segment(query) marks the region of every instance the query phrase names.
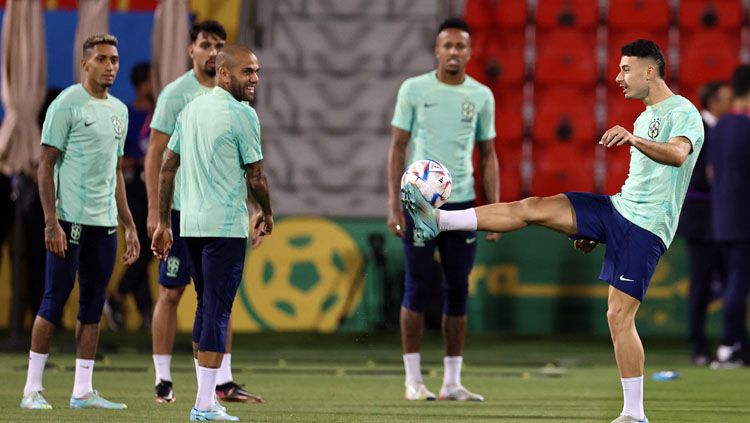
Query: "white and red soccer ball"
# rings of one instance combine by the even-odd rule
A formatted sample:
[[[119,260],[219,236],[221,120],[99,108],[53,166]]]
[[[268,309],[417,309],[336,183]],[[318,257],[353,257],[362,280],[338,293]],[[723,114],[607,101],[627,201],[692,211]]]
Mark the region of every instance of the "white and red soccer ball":
[[[451,175],[447,168],[437,161],[433,160],[418,160],[408,166],[401,179],[401,188],[407,183],[413,183],[420,191],[422,195],[433,207],[437,208],[444,204],[451,194],[452,182]]]

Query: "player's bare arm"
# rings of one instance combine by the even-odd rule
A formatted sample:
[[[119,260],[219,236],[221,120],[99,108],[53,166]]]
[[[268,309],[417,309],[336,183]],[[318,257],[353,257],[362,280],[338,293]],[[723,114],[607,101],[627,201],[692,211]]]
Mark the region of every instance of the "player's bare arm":
[[[59,223],[56,212],[55,199],[55,189],[53,176],[55,164],[61,155],[61,151],[53,147],[42,145],[42,150],[37,175],[40,199],[43,209],[45,221],[44,235],[46,248],[54,254],[64,258],[67,247],[66,235]]]
[[[608,148],[628,144],[635,147],[649,158],[661,164],[677,167],[681,166],[685,161],[692,150],[692,144],[686,137],[673,137],[666,143],[659,143],[643,139],[634,135],[624,128],[617,125],[604,132],[599,143]]]
[[[144,164],[145,180],[148,202],[147,231],[151,238],[159,221],[159,196],[158,192],[159,176],[163,155],[170,138],[169,134],[153,129],[151,129],[149,143]]]
[[[263,169],[262,160],[245,165],[246,181],[249,199],[253,203],[254,211],[252,218],[253,244],[261,242],[263,236],[268,235],[272,232],[273,226],[273,215],[271,206],[268,181]]]
[[[137,230],[128,205],[125,187],[125,183],[122,168],[122,158],[119,157],[117,167],[117,183],[115,193],[115,197],[118,214],[118,219],[125,230],[126,250],[122,257],[122,262],[127,265],[134,263],[140,255],[140,246],[137,233]]]
[[[499,165],[494,144],[496,139],[492,139],[476,143],[479,154],[479,160],[478,164],[484,193],[487,203],[491,204],[499,202],[500,196],[499,190],[500,188]],[[485,236],[487,240],[493,242],[500,238],[500,233],[489,233]]]
[[[411,135],[411,133],[395,127],[392,129],[391,142],[388,155],[388,204],[389,208],[387,225],[393,235],[403,237],[404,235],[405,222],[400,199],[400,181],[405,166],[407,146]]]
[[[168,149],[159,174],[158,196],[159,202],[159,223],[153,235],[152,244],[151,248],[154,254],[162,260],[166,260],[173,241],[171,226],[171,208],[174,192],[174,182],[177,170],[180,164],[180,155]]]

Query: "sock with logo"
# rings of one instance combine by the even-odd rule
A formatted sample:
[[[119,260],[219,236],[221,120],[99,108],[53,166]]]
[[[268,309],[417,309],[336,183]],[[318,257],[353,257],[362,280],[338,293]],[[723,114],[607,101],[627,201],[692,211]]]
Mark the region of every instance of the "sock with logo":
[[[43,374],[48,356],[48,354],[40,354],[29,350],[29,360],[26,384],[24,388],[24,397],[34,392],[38,392],[43,390]]]
[[[94,360],[76,359],[75,378],[73,393],[73,397],[79,399],[84,397],[88,394],[93,391],[92,380],[94,364]]]
[[[448,231],[455,230],[472,231],[477,229],[477,219],[475,209],[471,208],[472,209],[458,210],[454,211],[440,210],[439,215],[438,227],[440,231]]]
[[[643,376],[630,378],[621,378],[622,388],[623,386],[624,406],[621,414],[643,420],[645,417],[643,402]]]
[[[406,383],[411,384],[423,383],[421,371],[421,356],[419,352],[414,353],[408,353],[403,355],[403,357],[406,375]]]

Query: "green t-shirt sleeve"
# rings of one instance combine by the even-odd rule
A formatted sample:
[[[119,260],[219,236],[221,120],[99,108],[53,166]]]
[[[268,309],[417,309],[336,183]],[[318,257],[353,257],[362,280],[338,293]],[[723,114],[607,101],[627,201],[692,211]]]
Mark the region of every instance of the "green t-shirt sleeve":
[[[152,128],[171,136],[174,131],[178,115],[184,106],[184,103],[180,97],[172,95],[166,90],[159,96],[150,126]]]
[[[66,149],[69,137],[68,136],[72,126],[74,113],[71,107],[62,105],[57,102],[53,102],[47,110],[42,130],[41,139],[41,144],[50,146],[64,152]]]
[[[246,105],[241,105],[236,110],[233,116],[233,134],[238,150],[242,166],[260,161],[263,157],[261,149],[260,130],[260,124],[257,114],[254,109]]]
[[[181,127],[181,123],[179,118],[177,122],[174,126],[174,130],[173,130],[169,141],[167,146],[170,150],[179,155],[180,154],[181,132],[182,132]]]
[[[414,120],[414,107],[409,87],[408,80],[401,85],[398,94],[394,114],[391,124],[392,126],[408,132],[412,131]]]
[[[122,131],[122,135],[119,142],[118,147],[118,157],[124,157],[124,148],[127,136],[129,121],[128,112],[126,107],[121,117],[121,121],[123,130]]]
[[[477,116],[476,132],[475,139],[479,141],[487,141],[496,137],[495,124],[495,104],[493,95],[489,92],[487,100]]]
[[[692,113],[685,111],[674,111],[670,117],[672,121],[671,130],[668,139],[671,139],[675,137],[686,137],[690,142],[692,147],[691,152],[695,147],[697,142],[704,139],[704,128],[701,117],[698,113]]]

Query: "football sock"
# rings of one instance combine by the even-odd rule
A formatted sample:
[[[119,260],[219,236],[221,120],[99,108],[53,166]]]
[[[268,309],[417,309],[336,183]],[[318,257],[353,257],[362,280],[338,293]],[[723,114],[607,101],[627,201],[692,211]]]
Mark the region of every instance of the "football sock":
[[[197,410],[204,411],[208,411],[214,409],[214,398],[215,394],[216,378],[219,369],[215,369],[203,367],[199,367],[198,374],[198,389],[196,401],[194,406]]]
[[[29,350],[29,360],[26,384],[24,388],[24,397],[34,392],[43,391],[43,373],[48,356],[48,354],[40,354]]]
[[[233,381],[231,366],[231,353],[224,353],[221,365],[218,371],[216,382],[217,385],[222,385],[229,382]]]
[[[155,368],[155,385],[159,384],[161,380],[168,381],[172,381],[171,372],[171,355],[158,355],[154,354],[153,357],[152,355]]]
[[[439,210],[439,216],[438,227],[441,231],[460,230],[470,231],[477,229],[477,219],[475,209],[471,208],[472,209],[459,210],[455,211]]]
[[[406,383],[411,384],[419,383],[423,383],[421,372],[421,364],[420,366],[421,357],[419,352],[414,353],[408,353],[403,355],[403,357],[406,375]]]
[[[79,399],[84,397],[88,394],[93,391],[92,380],[94,364],[94,360],[76,359],[75,375],[75,379],[73,391],[73,397]]]
[[[196,358],[194,358],[194,361],[196,373],[196,378],[200,377],[199,376],[199,371],[200,365],[199,367],[198,359]]]
[[[645,418],[643,402],[643,376],[630,378],[621,378],[624,398],[624,406],[621,414],[633,417],[641,420]]]
[[[461,385],[461,369],[463,358],[462,356],[444,356],[444,379],[443,384],[444,386],[451,385]]]

